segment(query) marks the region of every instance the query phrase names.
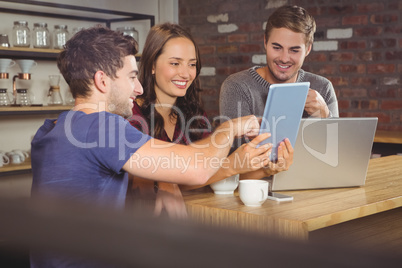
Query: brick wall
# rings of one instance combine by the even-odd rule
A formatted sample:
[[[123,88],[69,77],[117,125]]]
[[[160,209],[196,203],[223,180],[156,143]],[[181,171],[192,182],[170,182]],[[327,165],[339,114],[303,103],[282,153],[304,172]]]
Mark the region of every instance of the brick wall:
[[[329,0],[312,1],[304,0],[179,0],[179,23],[190,30],[200,47],[203,66],[201,80],[204,91],[203,100],[208,114],[212,118],[218,114],[218,104],[220,85],[229,74],[266,62],[263,46],[263,31],[266,20],[276,7],[286,4],[296,4],[304,7],[316,18],[317,28],[313,50],[305,61],[303,69],[325,76],[333,83],[338,97],[340,113],[341,117],[362,117],[375,116],[379,118],[378,129],[402,130],[402,0],[355,0],[351,1]]]

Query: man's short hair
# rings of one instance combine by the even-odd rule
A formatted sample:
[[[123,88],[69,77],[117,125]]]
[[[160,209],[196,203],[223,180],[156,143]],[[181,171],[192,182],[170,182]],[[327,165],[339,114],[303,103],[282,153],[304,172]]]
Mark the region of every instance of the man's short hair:
[[[316,24],[314,19],[304,8],[296,6],[287,5],[279,8],[268,18],[265,31],[265,41],[269,40],[269,36],[273,28],[285,28],[297,33],[301,33],[305,35],[305,42],[307,47],[313,43],[314,39],[314,34],[316,30]]]
[[[121,33],[109,29],[103,26],[97,26],[87,29],[81,30],[70,39],[65,45],[63,50],[59,55],[57,62],[58,68],[69,86],[74,98],[79,97],[86,97],[90,96],[91,92],[90,86],[93,84],[94,76],[97,71],[101,70],[111,77],[116,79],[116,74],[119,69],[123,68],[124,64],[124,57],[131,55],[135,55],[138,51],[138,43],[130,36],[125,36]]]

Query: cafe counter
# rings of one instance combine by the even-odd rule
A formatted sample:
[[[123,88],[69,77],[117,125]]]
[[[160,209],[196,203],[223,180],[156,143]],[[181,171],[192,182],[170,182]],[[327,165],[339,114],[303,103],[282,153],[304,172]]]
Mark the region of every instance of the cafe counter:
[[[196,222],[205,224],[237,229],[244,231],[277,236],[284,238],[297,239],[308,241],[332,241],[346,243],[360,247],[364,246],[384,250],[394,253],[402,253],[402,156],[390,156],[370,160],[365,186],[361,187],[309,190],[283,191],[284,194],[293,196],[295,200],[288,202],[279,202],[268,200],[260,207],[245,207],[239,198],[237,190],[233,195],[215,195],[208,187],[197,191],[191,191],[183,193],[190,218]]]

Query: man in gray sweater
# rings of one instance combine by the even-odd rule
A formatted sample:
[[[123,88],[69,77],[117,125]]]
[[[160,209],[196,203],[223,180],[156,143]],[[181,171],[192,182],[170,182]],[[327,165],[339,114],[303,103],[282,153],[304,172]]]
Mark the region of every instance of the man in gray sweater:
[[[315,20],[305,9],[295,6],[283,6],[278,9],[268,18],[264,38],[264,44],[267,62],[266,66],[255,66],[243,71],[230,75],[222,85],[220,95],[220,113],[223,118],[235,118],[241,116],[253,114],[257,116],[263,116],[264,109],[270,85],[280,83],[310,82],[310,87],[304,108],[303,117],[318,117],[323,118],[339,116],[337,99],[331,81],[321,76],[307,72],[301,69],[304,61],[312,49],[313,39],[316,28]],[[293,148],[286,145],[288,153],[284,160],[286,166],[293,161]],[[266,174],[260,169],[260,173],[252,178],[262,177]],[[239,141],[234,147],[240,146]],[[287,168],[278,171],[286,170]]]

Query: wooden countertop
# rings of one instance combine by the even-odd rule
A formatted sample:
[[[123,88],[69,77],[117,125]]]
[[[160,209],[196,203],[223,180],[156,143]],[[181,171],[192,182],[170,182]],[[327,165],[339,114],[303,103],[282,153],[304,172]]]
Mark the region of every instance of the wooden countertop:
[[[374,138],[374,142],[383,143],[387,143],[402,144],[402,132],[394,131],[377,130]]]
[[[268,200],[260,207],[247,207],[243,205],[236,191],[234,195],[215,195],[211,190],[188,192],[184,193],[184,198],[191,218],[197,221],[208,224],[217,224],[223,226],[239,227],[248,230],[252,229],[260,232],[281,234],[284,236],[304,238],[308,237],[308,232],[370,215],[402,206],[402,156],[389,156],[370,160],[365,187],[293,191],[286,191],[282,193],[294,196],[293,202],[280,203]]]

